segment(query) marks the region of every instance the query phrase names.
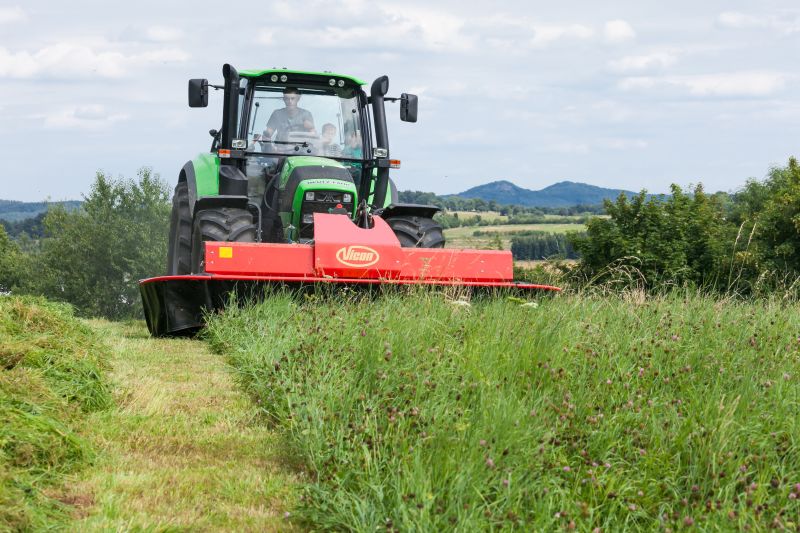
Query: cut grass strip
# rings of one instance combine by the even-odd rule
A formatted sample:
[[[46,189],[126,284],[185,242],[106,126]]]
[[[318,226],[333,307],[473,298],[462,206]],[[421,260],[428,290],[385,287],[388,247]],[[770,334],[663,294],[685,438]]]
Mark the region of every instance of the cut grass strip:
[[[800,514],[800,315],[798,306],[769,302],[747,303],[677,295],[649,300],[559,297],[528,308],[506,301],[477,301],[467,308],[423,291],[406,298],[393,295],[367,300],[273,298],[248,310],[231,310],[213,320],[207,332],[214,349],[229,355],[249,393],[262,404],[310,474],[296,514],[308,526],[324,530],[479,531],[492,529],[605,531],[675,529],[694,524],[711,531],[797,527]]]
[[[82,519],[72,527],[82,531],[147,530],[159,531],[206,530],[245,531],[286,530],[291,527],[284,517],[284,509],[291,500],[293,480],[286,468],[274,435],[260,420],[258,410],[233,382],[223,360],[209,353],[205,343],[186,339],[151,339],[142,323],[117,324],[97,321],[93,324],[114,347],[111,376],[116,385],[118,409],[92,415],[86,428],[98,451],[97,465],[63,488],[64,498],[85,502]]]
[[[109,387],[103,376],[103,370],[108,351],[92,330],[74,317],[70,306],[50,303],[42,299],[0,296],[0,530],[42,530],[62,526],[69,517],[69,507],[47,494],[65,475],[86,465],[93,457],[92,448],[76,432],[84,416],[111,406]]]

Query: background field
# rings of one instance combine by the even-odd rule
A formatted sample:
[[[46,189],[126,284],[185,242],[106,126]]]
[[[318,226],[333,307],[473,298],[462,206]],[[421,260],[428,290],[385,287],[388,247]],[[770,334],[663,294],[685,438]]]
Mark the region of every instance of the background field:
[[[496,221],[500,223],[507,223],[509,217],[505,215],[501,215],[499,211],[468,211],[448,210],[447,214],[457,215],[461,220],[468,220],[480,216],[482,220],[491,221]]]
[[[656,529],[697,525],[708,531],[797,527],[800,491],[800,380],[800,307],[778,302],[743,303],[684,294],[648,298],[636,292],[617,297],[565,296],[526,305],[503,299],[467,302],[452,295],[418,292],[406,295],[390,294],[371,300],[273,298],[254,308],[214,318],[207,335],[215,349],[228,356],[246,388],[281,433],[308,479],[297,506],[298,523],[318,529],[425,531],[511,529],[526,531]]]
[[[508,250],[511,245],[511,239],[514,233],[530,231],[539,231],[551,233],[561,233],[585,231],[585,224],[511,224],[484,226],[468,226],[448,229],[444,231],[446,242],[446,248],[472,248],[483,249],[496,247],[496,238],[494,234],[499,234],[503,249]],[[481,235],[475,236],[475,232],[479,232]]]

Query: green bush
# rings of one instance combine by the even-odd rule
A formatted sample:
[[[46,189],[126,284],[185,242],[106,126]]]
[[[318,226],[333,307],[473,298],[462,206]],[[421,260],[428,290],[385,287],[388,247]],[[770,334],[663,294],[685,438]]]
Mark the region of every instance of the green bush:
[[[690,195],[674,184],[670,196],[665,199],[655,197],[647,198],[644,191],[630,200],[621,194],[615,202],[607,201],[605,207],[609,218],[596,218],[588,221],[586,235],[573,235],[572,242],[582,259],[576,272],[593,281],[602,283],[613,280],[620,275],[629,276],[632,271],[636,274],[633,279],[646,288],[658,288],[668,285],[687,285],[727,289],[727,281],[737,228],[728,221],[716,196],[708,196],[699,184]]]
[[[764,183],[751,180],[735,198],[735,211],[733,220],[741,226],[741,238],[737,240],[736,251],[744,260],[748,259],[755,267],[758,274],[769,278],[772,283],[784,278],[794,281],[800,274],[800,166],[795,158],[791,158],[787,166],[773,168]]]

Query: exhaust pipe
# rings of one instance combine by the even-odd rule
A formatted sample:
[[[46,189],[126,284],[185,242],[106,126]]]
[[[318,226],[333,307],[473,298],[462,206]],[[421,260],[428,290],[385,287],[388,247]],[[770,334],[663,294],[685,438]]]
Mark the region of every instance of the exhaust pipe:
[[[389,77],[384,75],[376,79],[372,84],[370,93],[374,119],[374,124],[377,149],[384,151],[385,156],[378,159],[377,176],[372,203],[375,208],[383,207],[383,203],[386,196],[389,182],[389,153],[388,130],[386,120],[384,97],[388,93],[389,85]]]

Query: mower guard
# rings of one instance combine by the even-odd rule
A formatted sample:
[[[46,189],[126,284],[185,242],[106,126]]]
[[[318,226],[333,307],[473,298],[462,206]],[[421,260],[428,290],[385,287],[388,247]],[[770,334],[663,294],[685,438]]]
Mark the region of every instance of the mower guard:
[[[329,284],[345,284],[356,287],[370,287],[392,285],[426,285],[468,287],[496,289],[559,291],[558,287],[513,282],[513,257],[509,251],[447,249],[403,248],[387,223],[379,217],[374,218],[374,227],[370,229],[359,228],[345,215],[314,213],[314,244],[294,244],[205,242],[205,274],[155,277],[139,281],[147,325],[153,336],[188,334],[203,326],[205,313],[225,308],[232,294],[244,298],[255,295],[266,286],[312,287]]]

